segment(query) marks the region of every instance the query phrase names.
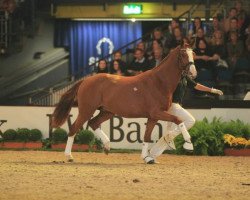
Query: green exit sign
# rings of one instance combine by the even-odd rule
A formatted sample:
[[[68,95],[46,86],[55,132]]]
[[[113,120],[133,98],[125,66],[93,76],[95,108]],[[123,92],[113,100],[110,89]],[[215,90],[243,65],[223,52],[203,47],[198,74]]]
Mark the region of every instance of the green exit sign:
[[[126,4],[125,6],[124,4],[123,10],[123,14],[141,14],[142,12],[142,5],[134,4]]]

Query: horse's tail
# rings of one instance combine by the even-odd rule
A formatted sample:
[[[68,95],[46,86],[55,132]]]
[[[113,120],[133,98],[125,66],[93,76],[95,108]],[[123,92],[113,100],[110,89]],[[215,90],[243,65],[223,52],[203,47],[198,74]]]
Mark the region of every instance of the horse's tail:
[[[78,89],[82,82],[83,81],[80,81],[75,84],[75,85],[62,95],[62,96],[58,104],[57,104],[52,117],[52,127],[56,127],[54,128],[61,126],[66,120],[70,112],[71,108],[74,104],[76,95],[77,95]]]

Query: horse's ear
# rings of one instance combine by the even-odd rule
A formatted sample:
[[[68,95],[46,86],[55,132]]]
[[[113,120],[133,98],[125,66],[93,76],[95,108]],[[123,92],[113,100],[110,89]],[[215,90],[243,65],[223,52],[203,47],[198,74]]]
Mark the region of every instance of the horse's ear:
[[[189,48],[190,46],[183,38],[181,41],[181,47],[184,48]]]
[[[182,39],[180,44],[182,48],[184,47],[184,43],[185,43],[184,39]]]

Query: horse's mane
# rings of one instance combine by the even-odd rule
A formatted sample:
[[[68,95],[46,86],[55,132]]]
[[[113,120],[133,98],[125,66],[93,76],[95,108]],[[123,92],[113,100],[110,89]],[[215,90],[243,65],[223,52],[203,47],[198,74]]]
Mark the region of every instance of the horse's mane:
[[[158,65],[151,70],[154,70],[159,68],[160,65],[161,67],[162,63],[164,63],[167,59],[168,61],[168,59],[172,53],[173,53],[178,49],[180,49],[180,46],[176,47],[174,50],[170,51],[170,52]]]

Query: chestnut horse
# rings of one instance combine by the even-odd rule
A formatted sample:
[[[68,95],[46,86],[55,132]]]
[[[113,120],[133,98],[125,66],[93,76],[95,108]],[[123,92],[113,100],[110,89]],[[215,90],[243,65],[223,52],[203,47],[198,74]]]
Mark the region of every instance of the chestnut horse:
[[[142,157],[146,163],[154,163],[153,159],[148,156],[148,144],[151,138],[151,133],[158,120],[169,121],[179,125],[184,123],[177,117],[172,115],[167,112],[172,102],[172,95],[176,88],[180,80],[182,73],[188,73],[189,68],[193,63],[193,51],[185,45],[175,47],[170,53],[158,66],[152,69],[133,77],[125,77],[107,74],[98,74],[87,78],[77,83],[62,96],[54,112],[52,126],[57,127],[61,126],[66,120],[75,101],[77,101],[79,113],[75,121],[70,128],[69,135],[65,151],[66,156],[68,157],[69,161],[73,161],[71,150],[75,135],[85,122],[88,121],[89,126],[93,129],[96,137],[102,140],[106,152],[110,151],[110,143],[109,139],[106,135],[100,128],[101,123],[117,115],[128,118],[147,118],[147,121],[142,152]],[[186,130],[181,131],[186,142],[190,141],[190,136]],[[98,109],[100,110],[99,114],[92,118],[93,114]]]

